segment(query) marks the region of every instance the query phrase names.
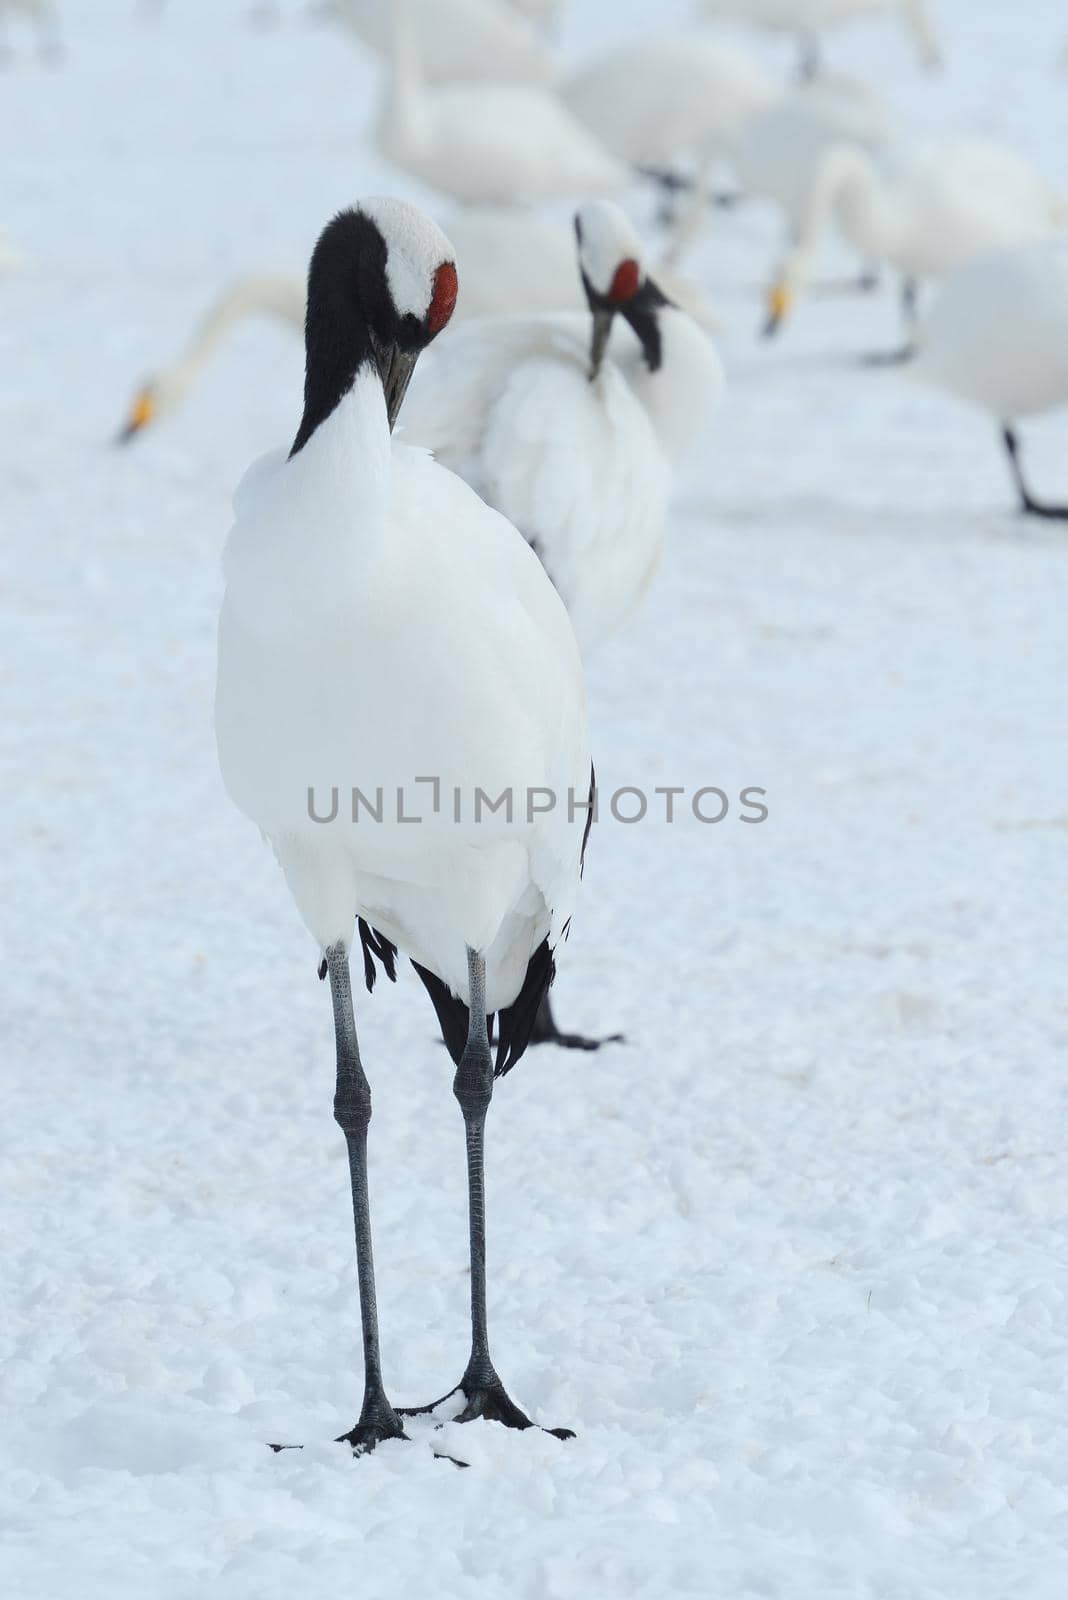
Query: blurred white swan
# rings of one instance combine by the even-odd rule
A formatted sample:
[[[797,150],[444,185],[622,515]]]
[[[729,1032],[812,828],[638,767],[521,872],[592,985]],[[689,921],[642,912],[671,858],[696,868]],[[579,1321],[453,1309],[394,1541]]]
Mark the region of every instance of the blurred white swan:
[[[238,279],[213,303],[196,327],[176,359],[161,368],[137,391],[118,439],[125,444],[153,422],[179,408],[232,326],[250,317],[262,315],[275,318],[297,330],[303,328],[305,309],[305,284],[299,275],[262,273]]]
[[[429,85],[423,75],[411,0],[391,0],[392,29],[389,76],[378,123],[378,144],[385,157],[428,185],[462,203],[522,204],[555,198],[616,193],[625,188],[629,173],[547,89],[534,85],[491,82]]]
[[[815,175],[824,153],[836,144],[849,143],[873,152],[883,149],[894,138],[895,118],[886,100],[863,81],[843,75],[819,75],[754,112],[729,136],[725,153],[740,195],[772,202],[782,210],[788,239],[798,238]],[[707,170],[694,204],[682,211],[675,226],[667,258],[677,262],[683,250],[706,225],[712,173]]]
[[[832,220],[848,240],[868,258],[887,263],[901,275],[911,302],[918,281],[940,276],[980,254],[1049,237],[1068,228],[1068,203],[1034,167],[1011,149],[989,140],[959,138],[931,143],[900,159],[895,170],[883,171],[872,156],[855,146],[835,146],[822,157],[805,206],[798,242],[785,259],[770,296],[768,332],[777,328],[810,278],[819,246]]]
[[[922,327],[917,355],[911,369],[920,378],[987,412],[999,424],[1023,511],[1048,517],[1067,518],[1068,508],[1038,501],[1031,495],[1022,473],[1015,425],[1018,420],[1068,406],[1068,242],[1057,240],[988,255],[970,262],[946,279]]]
[[[753,114],[778,98],[779,88],[770,74],[743,52],[720,42],[705,30],[643,38],[634,44],[621,46],[581,68],[560,87],[561,98],[614,155],[636,167],[674,171],[680,162],[702,168],[711,154],[716,155]]]
[[[501,0],[412,0],[412,18],[418,33],[421,68],[427,83],[491,79],[503,82],[547,81],[555,74],[554,60],[531,22]],[[338,16],[368,46],[388,56],[391,45],[390,10],[395,0],[332,0]]]
[[[844,23],[868,16],[897,13],[913,35],[922,64],[928,67],[941,65],[942,56],[926,0],[702,0],[708,15],[750,23],[766,29],[795,35],[801,45],[803,73],[810,75],[817,70],[822,40],[825,33]]]

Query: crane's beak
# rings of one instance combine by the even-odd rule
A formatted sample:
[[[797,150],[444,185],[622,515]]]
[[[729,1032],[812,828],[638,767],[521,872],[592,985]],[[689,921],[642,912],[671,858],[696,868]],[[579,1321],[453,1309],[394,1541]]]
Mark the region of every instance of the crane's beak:
[[[793,305],[793,292],[784,284],[780,283],[773,288],[768,299],[768,317],[763,329],[763,337],[771,337],[776,334],[782,323],[790,313]]]
[[[419,351],[406,351],[394,344],[381,346],[375,343],[376,363],[382,384],[385,399],[389,428],[393,430],[398,416],[418,358]]]
[[[152,392],[148,389],[143,389],[137,395],[132,406],[127,420],[117,435],[114,442],[118,445],[128,444],[132,439],[155,419],[157,408]]]
[[[592,384],[596,380],[603,362],[608,343],[615,314],[615,307],[605,307],[594,310],[592,318],[592,336],[591,340],[589,380]]]

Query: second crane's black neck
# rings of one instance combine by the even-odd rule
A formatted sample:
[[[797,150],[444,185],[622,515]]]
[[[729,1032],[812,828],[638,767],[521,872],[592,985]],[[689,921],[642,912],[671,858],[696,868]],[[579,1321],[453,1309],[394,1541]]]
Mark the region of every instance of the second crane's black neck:
[[[660,310],[672,304],[652,279],[647,278],[635,296],[619,308],[641,343],[644,358],[649,371],[655,373],[660,369],[663,357],[661,329],[659,319]]]
[[[376,311],[381,322],[394,314],[386,283],[387,245],[376,224],[361,212],[349,211],[338,214],[324,230],[313,253],[309,269],[305,329],[306,361],[303,416],[289,455],[298,453],[351,389],[362,366],[375,363],[372,325]],[[381,285],[379,304],[367,304],[368,289]]]

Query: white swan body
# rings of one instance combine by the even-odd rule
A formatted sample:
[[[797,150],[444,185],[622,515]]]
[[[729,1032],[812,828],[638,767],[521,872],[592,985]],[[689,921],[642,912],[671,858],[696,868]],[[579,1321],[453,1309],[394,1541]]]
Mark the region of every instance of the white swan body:
[[[882,14],[897,14],[912,34],[921,62],[926,66],[938,66],[941,61],[941,52],[926,0],[702,0],[706,14],[752,24],[769,30],[793,34],[809,47],[814,47],[825,33],[848,22]]]
[[[1057,240],[984,256],[965,265],[946,279],[923,322],[913,370],[917,376],[1006,423],[1068,405],[1068,242]]]
[[[435,189],[465,204],[534,203],[559,197],[616,193],[625,187],[629,174],[549,90],[532,85],[493,82],[428,85],[424,79],[408,0],[393,0],[391,67],[377,127],[378,144],[386,158]]]
[[[359,916],[466,1000],[469,948],[485,954],[490,1012],[514,1001],[534,953],[546,938],[554,946],[568,921],[578,877],[584,817],[568,810],[568,792],[584,802],[591,781],[581,669],[574,635],[562,604],[529,548],[511,526],[426,453],[392,441],[380,376],[366,366],[343,397],[289,458],[277,451],[255,465],[239,489],[224,564],[227,585],[220,623],[216,725],[222,774],[232,799],[268,836],[306,926],[323,949],[351,939]],[[423,218],[409,241],[407,207],[373,201],[362,207],[389,238],[390,268],[407,242],[412,259],[446,259],[447,245]],[[403,256],[390,284],[398,309],[428,315],[409,289],[416,278]],[[351,788],[371,800],[384,793],[383,819],[351,821]],[[510,789],[515,807],[473,816],[476,789],[494,799]],[[309,815],[309,787],[325,813],[334,787],[341,795],[338,818],[323,824]],[[551,791],[558,803],[550,810],[527,811],[527,791]],[[407,815],[423,814],[419,826],[397,819],[398,789]],[[432,786],[420,778],[438,779],[439,806],[434,808]]]
[[[565,103],[613,154],[636,167],[671,168],[681,159],[700,166],[720,151],[750,117],[775,99],[779,92],[772,78],[745,54],[700,31],[656,36],[615,50],[585,66],[562,85],[560,92]]]
[[[789,298],[808,281],[817,250],[832,217],[845,237],[866,256],[887,262],[909,280],[940,276],[982,253],[1053,236],[1068,227],[1068,204],[1032,166],[1008,148],[988,140],[956,139],[931,144],[908,157],[885,175],[871,156],[856,147],[839,146],[827,151],[821,160],[805,210],[799,242],[786,259],[776,292]]]
[[[413,387],[405,417],[408,436],[425,444],[513,522],[535,548],[567,606],[585,656],[620,627],[639,604],[661,557],[673,463],[707,424],[720,398],[723,376],[718,356],[706,335],[681,310],[661,305],[655,317],[661,364],[650,372],[641,348],[625,327],[622,354],[605,359],[590,382],[590,317],[571,314],[501,318],[472,323],[445,341]],[[622,261],[635,262],[640,246],[616,208],[601,204],[580,211],[587,240],[593,235],[599,213],[614,213],[604,237],[615,239],[599,283],[607,287]]]
[[[547,82],[556,74],[553,59],[530,21],[499,0],[413,0],[413,20],[418,30],[422,71],[430,83],[489,79],[501,82]],[[387,55],[391,44],[390,0],[334,0],[340,18],[366,45]]]

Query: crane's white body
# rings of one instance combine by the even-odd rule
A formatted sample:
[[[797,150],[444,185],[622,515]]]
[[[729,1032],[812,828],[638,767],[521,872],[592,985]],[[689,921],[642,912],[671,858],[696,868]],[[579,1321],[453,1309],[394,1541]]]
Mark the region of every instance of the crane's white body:
[[[1051,237],[1068,227],[1068,204],[1030,164],[1008,148],[988,140],[956,139],[931,144],[899,160],[897,167],[885,172],[869,154],[856,147],[836,146],[823,155],[806,204],[797,246],[788,256],[781,279],[795,290],[807,282],[818,246],[832,218],[846,238],[868,257],[886,262],[911,280],[940,276],[984,252]]]
[[[555,945],[569,917],[578,876],[584,814],[568,810],[568,794],[585,801],[591,768],[578,649],[564,608],[532,552],[512,527],[427,454],[391,440],[378,376],[367,371],[293,459],[277,451],[254,465],[240,487],[224,562],[227,586],[220,624],[216,726],[223,777],[234,802],[266,833],[300,912],[319,946],[352,941],[354,918],[362,916],[467,1001],[467,946],[486,954],[488,1010],[508,1005],[519,991],[530,957],[546,937]],[[372,800],[383,790],[384,820],[351,822],[351,786]],[[511,790],[514,808],[473,818],[476,788],[492,798]],[[342,796],[336,821],[318,824],[309,816],[309,786],[322,813],[335,785]],[[527,820],[528,790],[553,793],[556,806]],[[424,814],[421,825],[396,820],[399,789],[408,815]],[[440,802],[435,813],[431,786],[416,783],[421,777],[438,779]],[[461,821],[454,820],[455,789],[461,793]]]
[[[765,29],[792,34],[809,43],[817,41],[822,35],[848,22],[882,14],[897,14],[912,34],[921,60],[927,66],[937,65],[942,57],[926,0],[703,0],[704,11],[710,16],[748,23]]]
[[[547,89],[533,85],[492,82],[431,85],[425,81],[409,0],[393,0],[390,71],[377,126],[378,145],[385,157],[433,188],[465,204],[503,204],[534,203],[556,198],[611,194],[621,191],[629,180],[626,170]]]
[[[547,82],[555,75],[554,60],[530,21],[500,0],[411,0],[413,22],[418,31],[421,65],[426,81],[432,83],[456,81]],[[339,17],[365,44],[385,55],[391,47],[391,0],[334,0]]]
[[[639,604],[661,560],[673,464],[707,425],[722,394],[723,370],[713,344],[685,313],[666,307],[659,316],[664,355],[658,372],[648,372],[636,340],[617,316],[609,355],[593,383],[589,381],[590,315],[499,318],[470,324],[443,342],[412,387],[405,409],[406,435],[428,446],[531,541],[566,604],[585,656],[619,628]]]
[[[1068,405],[1068,241],[1056,240],[980,257],[947,277],[921,328],[918,353],[910,371],[982,410],[1004,424]]]
[[[637,167],[672,168],[681,160],[701,167],[721,152],[750,117],[776,99],[780,91],[771,76],[742,52],[717,40],[705,31],[655,36],[615,50],[581,69],[560,87],[562,100],[615,156]]]

